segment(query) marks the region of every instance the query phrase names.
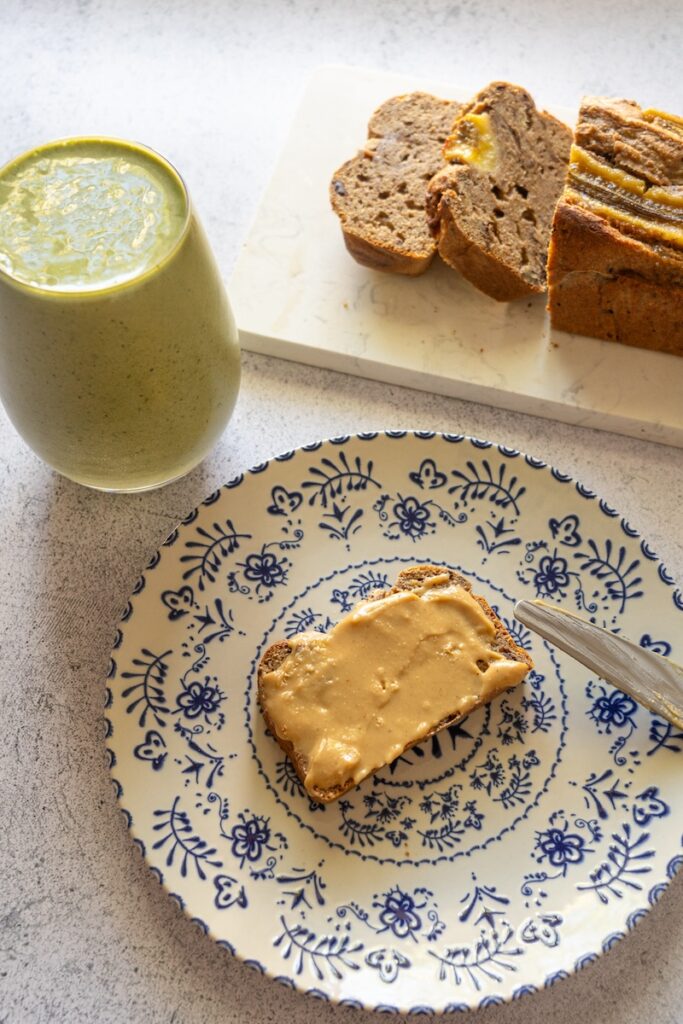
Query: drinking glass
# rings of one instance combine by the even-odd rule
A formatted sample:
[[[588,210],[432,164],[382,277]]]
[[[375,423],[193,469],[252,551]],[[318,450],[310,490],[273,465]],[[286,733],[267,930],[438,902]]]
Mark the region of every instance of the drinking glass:
[[[138,491],[160,486],[187,473],[208,454],[230,419],[239,388],[240,366],[237,331],[218,269],[182,178],[169,162],[145,146],[114,139],[82,138],[54,142],[19,156],[0,170],[0,397],[17,431],[38,456],[58,472],[82,484],[106,491]]]

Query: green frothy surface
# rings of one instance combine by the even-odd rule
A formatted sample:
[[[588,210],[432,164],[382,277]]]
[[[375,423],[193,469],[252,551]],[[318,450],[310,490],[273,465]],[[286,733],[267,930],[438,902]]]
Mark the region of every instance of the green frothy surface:
[[[180,239],[187,217],[187,196],[179,178],[153,154],[131,144],[96,139],[59,142],[29,153],[0,171],[0,268],[20,283],[53,291],[89,291],[118,285],[147,272],[159,264]]]

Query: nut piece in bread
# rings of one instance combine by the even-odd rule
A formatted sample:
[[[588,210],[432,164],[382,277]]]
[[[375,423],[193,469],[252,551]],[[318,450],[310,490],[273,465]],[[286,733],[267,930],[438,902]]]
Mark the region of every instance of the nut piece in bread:
[[[571,130],[549,114],[538,111],[530,94],[518,86],[496,81],[483,90],[463,109],[442,151],[448,164],[430,181],[426,212],[442,258],[475,286],[496,300],[507,301],[545,291],[547,253],[554,209],[564,183],[571,142]]]
[[[262,657],[258,670],[258,700],[270,732],[288,756],[311,798],[323,803],[337,799],[369,775],[395,760],[407,749],[457,721],[523,679],[533,665],[529,654],[518,646],[483,597],[472,594],[470,581],[455,571],[435,565],[417,565],[401,572],[394,587],[375,593],[354,607],[328,634],[304,633],[271,645]]]
[[[566,185],[555,214],[549,256],[549,308],[552,325],[558,329],[683,356],[683,119],[654,110],[644,110],[628,100],[588,97],[583,100],[576,128]]]
[[[388,99],[374,114],[369,123],[367,141],[363,150],[335,172],[330,187],[330,197],[333,209],[339,218],[347,250],[362,265],[378,270],[413,276],[424,273],[436,252],[436,244],[429,230],[425,214],[426,184],[443,164],[441,148],[460,109],[460,104],[417,92]]]

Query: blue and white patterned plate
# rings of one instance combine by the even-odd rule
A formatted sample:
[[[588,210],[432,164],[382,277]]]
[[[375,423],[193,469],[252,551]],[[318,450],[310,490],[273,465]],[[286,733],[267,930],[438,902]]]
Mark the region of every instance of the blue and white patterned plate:
[[[500,1002],[548,985],[589,962],[623,936],[656,900],[681,862],[683,735],[515,623],[511,614],[517,598],[539,596],[556,600],[658,652],[682,658],[683,597],[646,542],[606,503],[567,476],[517,451],[458,436],[399,432],[336,439],[282,455],[216,491],[174,531],[140,578],[115,640],[108,691],[108,744],[116,789],[134,838],[159,880],[205,932],[260,971],[321,998],[390,1012],[454,1010]],[[522,686],[410,752],[337,803],[323,807],[310,801],[254,705],[256,665],[269,643],[305,629],[324,630],[368,592],[393,581],[402,566],[426,561],[447,564],[472,578],[521,644],[531,649],[536,667]]]

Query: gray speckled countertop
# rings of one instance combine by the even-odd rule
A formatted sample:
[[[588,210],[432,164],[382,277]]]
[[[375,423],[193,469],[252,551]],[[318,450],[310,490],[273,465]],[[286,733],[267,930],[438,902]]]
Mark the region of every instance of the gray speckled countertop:
[[[102,744],[102,692],[114,626],[142,566],[179,518],[224,480],[277,452],[317,438],[364,429],[409,427],[466,432],[540,455],[597,490],[645,535],[679,581],[683,576],[683,452],[249,355],[244,358],[244,383],[234,419],[214,453],[186,479],[156,493],[116,497],[92,493],[54,475],[29,452],[0,413],[0,735],[0,1022],[53,1022],[239,1022],[356,1020],[358,1016],[284,991],[228,957],[190,926],[144,868],[114,805]],[[4,0],[0,11],[0,161],[46,138],[94,132],[141,139],[172,158],[188,179],[227,278],[310,68],[325,62],[351,62],[477,85],[497,76],[527,84],[542,103],[571,103],[580,92],[626,93],[652,105],[683,111],[683,24],[676,0],[652,6],[623,0],[561,2],[353,0],[339,4],[320,0],[151,0],[143,5],[133,0]],[[476,1013],[471,1019],[534,1024],[551,1018],[559,1024],[589,1019],[610,1024],[675,1024],[683,1015],[683,880],[679,877],[635,932],[589,969],[524,1002]]]

